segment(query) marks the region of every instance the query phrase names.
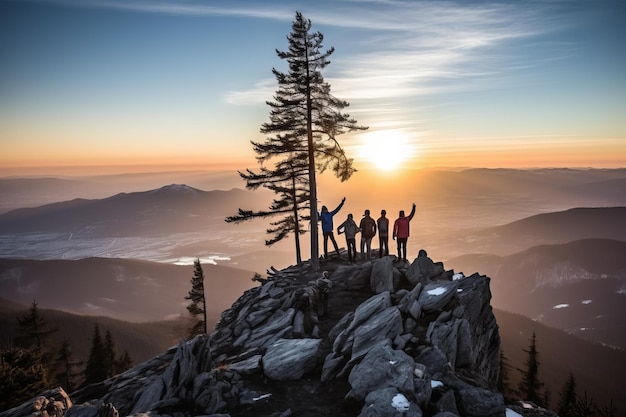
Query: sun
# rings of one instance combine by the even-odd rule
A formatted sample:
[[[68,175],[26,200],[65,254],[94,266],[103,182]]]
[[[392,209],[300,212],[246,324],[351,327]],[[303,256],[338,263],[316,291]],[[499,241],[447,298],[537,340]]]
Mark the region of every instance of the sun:
[[[370,162],[376,169],[386,171],[391,171],[399,169],[401,165],[415,155],[416,151],[416,145],[411,143],[407,134],[401,131],[391,130],[380,130],[366,133],[360,136],[361,142],[358,152],[360,159],[364,159]]]

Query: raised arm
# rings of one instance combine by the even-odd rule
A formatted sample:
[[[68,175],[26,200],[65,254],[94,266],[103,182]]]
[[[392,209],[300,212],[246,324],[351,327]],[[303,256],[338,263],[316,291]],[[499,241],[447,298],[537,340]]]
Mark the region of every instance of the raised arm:
[[[337,207],[337,208],[332,211],[331,214],[334,215],[338,212],[339,212],[343,205],[344,205],[346,198],[344,197],[340,203]]]
[[[410,213],[408,217],[409,221],[412,219],[415,213],[416,209],[416,205],[417,204],[413,203],[411,212]]]

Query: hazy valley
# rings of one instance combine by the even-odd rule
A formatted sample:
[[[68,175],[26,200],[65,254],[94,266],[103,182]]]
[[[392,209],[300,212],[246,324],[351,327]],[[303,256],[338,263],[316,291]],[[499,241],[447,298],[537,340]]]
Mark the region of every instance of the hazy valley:
[[[626,375],[624,318],[626,304],[626,170],[416,170],[403,196],[389,190],[383,177],[375,179],[361,177],[339,184],[323,178],[319,199],[331,209],[346,195],[346,207],[334,217],[337,225],[351,211],[357,220],[368,207],[376,218],[383,207],[393,222],[399,209],[407,210],[414,201],[419,207],[410,227],[409,256],[413,259],[421,247],[427,250],[431,258],[467,275],[478,272],[491,278],[492,304],[496,309],[505,352],[514,366],[520,366],[532,327],[541,330],[539,341],[545,340],[543,363],[547,379],[561,385],[570,369],[580,370],[580,385],[592,386],[599,400],[606,391],[604,382]],[[184,316],[193,258],[201,258],[207,278],[206,286],[211,323],[247,289],[258,284],[250,280],[256,271],[262,274],[271,266],[281,268],[295,263],[292,237],[269,248],[264,246],[266,222],[253,222],[236,225],[223,222],[239,208],[265,209],[273,196],[265,192],[241,191],[236,175],[174,173],[74,179],[0,179],[3,212],[0,217],[0,298],[26,306],[35,298],[42,307],[80,315],[101,316],[142,324]],[[10,329],[16,308],[3,311],[3,327]],[[307,258],[308,235],[303,236],[303,255]],[[121,324],[120,328],[134,328],[135,324]],[[342,235],[337,242],[345,247]],[[87,330],[80,337],[89,338]]]

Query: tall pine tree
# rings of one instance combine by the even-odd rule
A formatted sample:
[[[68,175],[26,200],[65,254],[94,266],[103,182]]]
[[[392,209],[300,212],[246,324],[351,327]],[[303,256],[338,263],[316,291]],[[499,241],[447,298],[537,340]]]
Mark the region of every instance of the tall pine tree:
[[[95,322],[90,353],[86,364],[85,373],[85,383],[88,384],[99,382],[105,380],[108,374],[106,367],[105,369],[106,357],[105,346],[102,337],[99,324]]]
[[[68,392],[72,392],[79,385],[78,380],[81,374],[78,370],[82,365],[82,362],[76,360],[72,351],[71,346],[68,340],[65,340],[58,351],[56,360],[57,362],[57,371],[56,378],[59,384]]]
[[[187,308],[194,322],[189,331],[189,336],[190,338],[198,335],[207,333],[207,320],[206,301],[204,289],[204,273],[199,259],[194,260],[194,275],[191,280],[191,288],[188,295],[184,298],[191,301]]]
[[[323,35],[319,32],[311,32],[312,22],[304,17],[300,12],[296,12],[295,20],[292,24],[292,30],[288,37],[288,51],[276,51],[279,58],[285,60],[288,65],[288,72],[282,72],[274,68],[272,71],[278,83],[278,89],[272,100],[267,102],[270,107],[270,121],[262,125],[261,132],[267,136],[265,142],[253,143],[258,160],[263,162],[277,159],[279,164],[291,160],[306,161],[308,181],[309,217],[311,221],[311,265],[313,269],[319,269],[319,259],[317,209],[317,171],[323,172],[329,169],[342,181],[348,180],[355,171],[352,159],[348,158],[337,139],[342,134],[353,131],[366,129],[348,115],[342,112],[350,104],[346,101],[340,100],[332,95],[330,85],[323,80],[322,71],[330,62],[329,57],[335,51],[332,47],[323,52]],[[294,228],[299,218],[294,216]],[[292,202],[298,201],[295,197]]]
[[[533,332],[528,350],[523,350],[528,354],[525,369],[517,369],[522,373],[522,378],[519,384],[519,392],[523,399],[534,402],[538,405],[543,406],[545,397],[540,392],[544,385],[540,380],[538,376],[540,363],[539,360],[539,353],[536,347],[536,334]]]
[[[557,411],[560,417],[573,417],[573,411],[577,402],[576,383],[573,373],[570,372],[569,376],[562,390],[559,395],[559,400],[558,407]]]

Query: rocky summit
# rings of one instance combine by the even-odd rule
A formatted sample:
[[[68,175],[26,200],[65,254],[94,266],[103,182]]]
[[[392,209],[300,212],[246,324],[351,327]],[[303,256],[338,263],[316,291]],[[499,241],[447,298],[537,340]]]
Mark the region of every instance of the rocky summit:
[[[362,261],[351,266],[340,257],[321,261],[320,271],[313,271],[306,265],[282,270],[270,269],[265,277],[256,276],[259,285],[245,292],[223,315],[212,333],[184,341],[160,355],[106,381],[84,387],[68,396],[61,388],[42,394],[21,406],[1,413],[0,417],[21,417],[26,415],[80,417],[110,416],[269,416],[449,417],[458,416],[479,417],[506,416],[504,397],[496,390],[500,374],[500,338],[497,324],[490,305],[490,278],[477,274],[466,276],[445,270],[443,264],[422,255],[411,263],[400,261],[392,256]]]

